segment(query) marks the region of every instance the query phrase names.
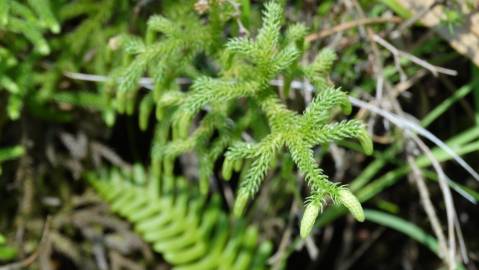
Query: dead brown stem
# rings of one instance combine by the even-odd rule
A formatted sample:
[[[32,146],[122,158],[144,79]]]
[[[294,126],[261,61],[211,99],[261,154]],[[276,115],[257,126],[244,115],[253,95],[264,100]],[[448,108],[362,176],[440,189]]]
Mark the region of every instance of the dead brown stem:
[[[357,20],[345,22],[333,27],[333,28],[323,30],[319,32],[310,34],[311,35],[306,36],[305,41],[310,42],[315,41],[331,35],[336,33],[345,31],[360,26],[373,24],[390,23],[399,23],[403,20],[399,17],[394,16],[392,17],[388,17],[366,18],[361,18]]]

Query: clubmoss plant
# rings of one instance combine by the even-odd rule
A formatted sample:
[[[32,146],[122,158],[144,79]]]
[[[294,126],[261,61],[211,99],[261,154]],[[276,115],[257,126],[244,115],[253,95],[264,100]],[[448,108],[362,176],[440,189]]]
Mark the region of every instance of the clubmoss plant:
[[[48,55],[52,50],[43,35],[47,32],[58,33],[60,29],[59,23],[53,15],[49,0],[38,0],[22,1],[0,0],[0,33],[5,44],[0,41],[0,90],[4,90],[8,92],[8,101],[6,107],[7,113],[10,119],[19,119],[23,105],[24,99],[27,94],[26,87],[21,84],[22,78],[16,74],[28,73],[30,67],[22,64],[22,61],[16,57],[26,50],[31,43],[33,45],[35,53],[42,55]]]
[[[372,143],[362,123],[356,120],[331,121],[337,107],[345,114],[351,113],[351,105],[345,92],[333,86],[327,76],[336,57],[331,49],[323,49],[309,65],[300,63],[308,44],[303,41],[308,29],[302,24],[290,25],[282,35],[283,8],[274,2],[266,3],[263,15],[263,23],[255,38],[246,36],[224,38],[221,31],[230,21],[229,4],[225,1],[211,1],[207,20],[203,20],[192,11],[183,10],[177,21],[156,15],[149,20],[148,31],[162,33],[159,41],[146,44],[138,38],[126,37],[121,40],[124,50],[135,55],[134,60],[120,72],[117,103],[119,112],[132,112],[140,78],[145,72],[153,76],[154,90],[144,96],[140,106],[140,126],[146,129],[148,115],[156,105],[156,115],[161,133],[152,152],[152,162],[157,171],[172,170],[174,159],[183,153],[194,152],[199,160],[199,177],[200,189],[204,193],[208,190],[209,180],[214,171],[214,163],[223,161],[222,173],[226,181],[231,178],[234,169],[240,172],[240,184],[233,213],[240,217],[248,203],[258,191],[265,176],[272,168],[280,153],[287,150],[308,184],[310,191],[301,228],[301,236],[308,235],[320,210],[328,198],[347,207],[358,221],[365,219],[358,201],[347,188],[331,181],[319,166],[314,154],[315,147],[347,139],[358,139],[366,155],[372,153]],[[289,108],[284,98],[290,93],[289,84],[293,79],[305,79],[312,83],[317,91],[314,98],[301,113]],[[243,140],[245,133],[264,123],[267,127],[257,142]],[[209,69],[191,66],[191,61],[197,57],[206,55]],[[187,89],[178,84],[181,75],[187,77],[192,83]],[[270,82],[283,77],[283,89],[273,88]],[[259,115],[263,116],[264,122],[253,120]]]

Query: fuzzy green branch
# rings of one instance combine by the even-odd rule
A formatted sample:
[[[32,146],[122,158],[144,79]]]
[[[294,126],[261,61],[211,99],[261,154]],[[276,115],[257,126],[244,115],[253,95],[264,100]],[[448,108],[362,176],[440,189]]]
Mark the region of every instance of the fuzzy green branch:
[[[153,165],[159,171],[172,170],[172,160],[186,152],[195,152],[199,161],[199,176],[200,190],[207,192],[209,179],[213,172],[215,162],[220,160],[225,149],[222,173],[226,180],[230,179],[235,171],[240,171],[240,182],[233,213],[238,216],[244,212],[249,200],[255,196],[266,176],[282,152],[287,151],[303,176],[310,189],[301,235],[308,235],[320,211],[329,199],[347,207],[356,219],[363,221],[362,208],[350,191],[338,183],[331,182],[318,165],[314,155],[315,148],[339,141],[350,139],[358,140],[366,154],[372,154],[372,143],[365,129],[364,124],[357,120],[331,121],[339,108],[346,115],[351,112],[351,105],[345,92],[333,86],[328,77],[336,56],[331,49],[323,49],[310,64],[301,64],[300,60],[304,51],[304,38],[307,32],[304,25],[296,24],[286,28],[285,36],[281,34],[283,8],[275,2],[270,2],[265,5],[262,25],[256,37],[233,37],[228,40],[212,39],[219,29],[223,28],[231,17],[225,16],[213,26],[198,19],[196,15],[185,11],[183,21],[178,25],[170,18],[153,16],[148,23],[150,30],[162,33],[159,41],[148,45],[134,38],[126,38],[123,45],[126,52],[136,54],[130,65],[124,69],[119,89],[119,103],[133,102],[125,98],[137,91],[139,78],[145,73],[151,73],[155,81],[154,95],[145,99],[142,118],[156,106],[157,116],[164,136],[157,142],[152,155]],[[291,79],[302,78],[311,82],[319,92],[301,114],[289,108],[279,97],[278,90],[271,87],[270,82],[280,76]],[[203,71],[193,73],[190,66],[180,61],[181,57],[191,59],[201,52],[206,53],[214,67],[216,76],[208,75]],[[251,120],[251,114],[264,116],[263,122],[269,129],[260,136],[258,142],[244,142],[242,135],[257,126]],[[186,92],[174,82],[179,74],[190,74],[193,83]],[[209,17],[216,18],[227,10],[227,4],[212,1]]]

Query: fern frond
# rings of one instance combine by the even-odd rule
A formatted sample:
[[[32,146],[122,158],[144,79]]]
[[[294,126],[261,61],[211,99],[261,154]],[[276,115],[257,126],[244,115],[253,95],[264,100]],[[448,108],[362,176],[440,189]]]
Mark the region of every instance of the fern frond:
[[[222,269],[266,269],[266,260],[271,251],[271,245],[267,242],[257,244],[260,240],[256,227],[246,227],[242,221],[230,221],[221,210],[218,197],[213,197],[209,202],[186,188],[179,187],[174,193],[162,194],[148,186],[135,184],[132,175],[113,171],[101,174],[89,173],[87,178],[100,195],[111,205],[112,210],[132,222],[137,232],[148,242],[152,244],[154,250],[162,254],[166,261],[179,270]],[[179,178],[175,180],[179,186],[186,184],[185,180]]]

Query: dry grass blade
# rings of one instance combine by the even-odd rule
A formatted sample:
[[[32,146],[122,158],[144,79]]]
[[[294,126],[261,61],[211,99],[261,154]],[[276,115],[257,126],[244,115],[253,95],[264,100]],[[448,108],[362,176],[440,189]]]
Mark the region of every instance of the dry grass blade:
[[[23,269],[28,267],[35,262],[43,248],[47,245],[49,241],[50,223],[50,219],[48,216],[43,226],[43,230],[39,245],[38,246],[34,252],[29,256],[21,261],[1,266],[0,265],[0,270],[12,270]]]
[[[329,28],[317,33],[313,33],[305,37],[305,42],[312,42],[324,38],[328,36],[354,28],[361,26],[373,24],[388,23],[399,23],[403,20],[401,18],[393,16],[393,17],[366,18],[362,18],[357,20],[345,22],[338,25],[332,28]]]
[[[425,183],[422,173],[416,164],[412,156],[408,156],[407,160],[410,167],[412,171],[412,178],[416,184],[421,200],[421,202],[430,222],[435,235],[438,240],[439,244],[439,253],[441,258],[445,261],[449,268],[454,265],[449,256],[449,248],[446,243],[446,239],[444,234],[442,230],[442,227],[434,207],[431,200],[429,191]]]
[[[439,184],[444,200],[446,208],[447,219],[448,227],[449,249],[449,269],[455,269],[456,264],[455,262],[456,250],[455,252],[456,246],[455,234],[457,230],[457,232],[460,244],[462,253],[463,260],[467,263],[468,261],[467,251],[465,251],[465,243],[463,238],[462,240],[462,231],[457,221],[457,213],[455,209],[453,200],[450,188],[448,184],[448,178],[441,166],[428,147],[423,141],[413,134],[409,134],[416,144],[421,150],[427,156],[431,163],[438,176]]]
[[[391,52],[396,59],[399,57],[404,57],[428,70],[435,76],[442,74],[453,76],[457,76],[457,71],[433,65],[428,62],[413,55],[409,53],[402,51],[398,49],[388,42],[379,36],[374,34],[372,38],[376,42]]]
[[[477,65],[479,66],[479,55],[478,51],[479,45],[479,12],[477,12],[477,1],[446,1],[448,2],[436,0],[396,0],[396,2],[413,13],[412,22],[417,16],[422,24],[432,29],[444,39],[448,41],[452,47],[460,53],[467,57]],[[459,4],[461,7],[461,11],[459,15],[461,18],[461,23],[454,25],[452,29],[447,23],[443,23],[446,16],[449,5]]]
[[[349,99],[353,105],[367,110],[371,112],[375,113],[381,116],[400,128],[416,133],[426,138],[433,143],[439,147],[449,155],[462,167],[477,181],[479,181],[479,174],[461,157],[450,147],[440,139],[432,133],[426,129],[411,121],[400,116],[384,110],[372,104],[367,103],[356,98],[350,96]]]

